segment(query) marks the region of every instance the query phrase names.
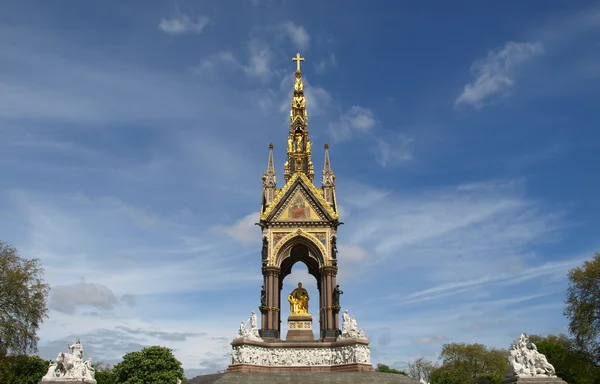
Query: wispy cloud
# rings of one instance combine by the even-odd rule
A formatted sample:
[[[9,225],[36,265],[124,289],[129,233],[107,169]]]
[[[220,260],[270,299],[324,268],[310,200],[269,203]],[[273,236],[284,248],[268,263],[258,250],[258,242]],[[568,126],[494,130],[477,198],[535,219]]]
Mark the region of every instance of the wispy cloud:
[[[170,35],[196,34],[197,35],[201,34],[205,28],[211,21],[209,17],[203,15],[193,18],[183,13],[179,12],[178,13],[169,18],[163,18],[158,25],[159,29]]]
[[[290,39],[297,49],[304,51],[308,49],[310,40],[310,37],[307,31],[302,25],[298,25],[292,21],[287,21],[280,26],[282,32]]]
[[[222,51],[209,56],[201,60],[200,64],[191,68],[192,73],[214,75],[215,71],[223,70],[223,68],[240,71],[252,78],[264,80],[268,80],[268,76],[272,74],[272,64],[273,52],[268,44],[264,40],[256,39],[251,39],[246,45],[246,50],[248,54],[248,62],[243,62],[236,58],[233,52],[228,50]]]
[[[315,64],[315,66],[317,73],[322,73],[328,68],[337,66],[337,60],[335,55],[332,51],[328,56],[324,58],[320,61]]]
[[[350,109],[341,115],[339,121],[329,124],[329,131],[334,141],[342,141],[349,140],[355,133],[367,133],[376,125],[372,110],[359,106],[352,106]]]
[[[256,224],[258,221],[260,214],[259,212],[253,212],[231,225],[220,225],[215,227],[214,231],[218,233],[222,233],[236,240],[244,245],[258,244],[256,240],[260,238],[260,229]]]
[[[383,167],[390,165],[398,165],[407,163],[413,160],[413,150],[412,146],[414,139],[409,137],[406,135],[397,133],[392,135],[387,135],[387,137],[377,137],[375,143],[371,149],[375,156],[377,162]]]
[[[465,85],[463,91],[455,101],[455,107],[462,105],[468,105],[478,109],[482,108],[487,100],[494,96],[505,95],[513,86],[515,82],[515,70],[523,63],[544,52],[542,43],[538,42],[532,42],[518,43],[510,41],[502,49],[489,52],[487,56],[474,62],[471,67],[471,71],[475,78],[474,82]]]

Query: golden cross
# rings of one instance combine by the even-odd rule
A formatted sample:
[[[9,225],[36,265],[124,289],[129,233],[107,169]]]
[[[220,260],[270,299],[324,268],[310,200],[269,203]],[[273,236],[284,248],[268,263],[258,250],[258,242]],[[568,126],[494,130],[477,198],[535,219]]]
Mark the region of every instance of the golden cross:
[[[299,72],[301,71],[300,67],[301,61],[304,61],[305,59],[301,57],[300,53],[297,53],[296,57],[292,58],[292,60],[297,62],[297,72]]]

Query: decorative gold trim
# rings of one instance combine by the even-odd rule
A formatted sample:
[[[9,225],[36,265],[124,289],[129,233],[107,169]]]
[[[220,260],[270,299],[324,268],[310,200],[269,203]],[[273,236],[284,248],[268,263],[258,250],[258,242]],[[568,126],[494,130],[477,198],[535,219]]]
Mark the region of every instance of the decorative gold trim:
[[[295,172],[285,185],[274,198],[271,203],[261,215],[260,220],[266,220],[291,188],[298,178],[301,179],[317,201],[320,203],[320,209],[325,211],[332,217],[333,221],[338,219],[338,214],[333,209],[325,200],[323,196],[304,173]]]
[[[280,311],[280,309],[276,307],[262,306],[261,307],[260,305],[259,310],[264,311],[269,310],[276,311]]]
[[[329,310],[337,310],[341,309],[341,306],[324,306],[326,307],[322,307],[321,306],[320,311]]]

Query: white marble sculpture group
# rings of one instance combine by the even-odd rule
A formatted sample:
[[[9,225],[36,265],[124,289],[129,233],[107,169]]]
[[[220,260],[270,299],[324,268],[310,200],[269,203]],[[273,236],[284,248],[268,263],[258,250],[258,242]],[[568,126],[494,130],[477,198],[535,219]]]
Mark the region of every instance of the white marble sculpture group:
[[[327,366],[353,363],[370,364],[370,349],[368,345],[362,344],[352,344],[338,347],[324,348],[302,348],[294,349],[265,347],[245,344],[232,347],[231,355],[231,364],[244,364],[274,366]],[[343,315],[342,332],[338,339],[366,339],[363,331],[357,327],[356,320],[345,311]],[[242,322],[236,337],[258,341],[262,341],[258,332],[256,313],[252,312],[249,322],[251,328],[247,327],[248,320]]]
[[[514,344],[513,344],[509,353],[509,361],[511,368],[511,376],[515,376],[523,378],[532,377],[556,377],[556,373],[554,367],[549,363],[544,355],[538,352],[536,345],[529,340],[528,336],[524,333],[522,333],[518,341]]]
[[[257,316],[254,311],[252,311],[250,319],[246,321],[242,321],[236,338],[246,338],[250,340],[262,340],[259,334],[258,329],[257,320]],[[250,324],[250,328],[247,328],[248,321]]]
[[[356,321],[354,317],[349,315],[347,310],[345,310],[342,316],[342,327],[341,334],[337,339],[352,339],[350,338],[367,339],[362,329],[358,328]]]
[[[46,375],[40,381],[54,382],[58,381],[62,382],[66,381],[81,382],[89,384],[96,384],[95,375],[95,371],[92,365],[92,360],[90,356],[87,360],[83,360],[83,345],[81,344],[79,339],[77,339],[75,344],[68,347],[71,353],[60,353],[55,360],[50,366]]]

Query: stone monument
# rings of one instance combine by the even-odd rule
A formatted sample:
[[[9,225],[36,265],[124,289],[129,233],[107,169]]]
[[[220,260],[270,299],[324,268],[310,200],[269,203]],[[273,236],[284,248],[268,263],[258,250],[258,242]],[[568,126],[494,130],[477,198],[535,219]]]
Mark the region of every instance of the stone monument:
[[[74,344],[67,347],[72,353],[59,353],[56,359],[50,366],[46,375],[41,379],[40,383],[45,382],[51,382],[55,384],[72,383],[76,382],[90,384],[96,384],[95,375],[95,371],[92,365],[92,360],[90,356],[84,361],[83,346],[78,338]]]
[[[260,297],[260,330],[258,326],[256,315],[252,312],[249,329],[246,321],[242,322],[236,338],[232,342],[231,361],[227,372],[353,372],[372,372],[369,343],[363,331],[357,327],[356,320],[345,311],[342,317],[342,330],[339,325],[340,297],[343,293],[336,281],[338,269],[337,228],[342,224],[339,220],[335,184],[335,175],[330,166],[329,147],[325,142],[324,163],[321,188],[314,185],[314,167],[311,157],[313,144],[308,133],[308,116],[301,69],[301,62],[305,60],[298,54],[292,60],[296,62],[296,67],[287,144],[287,158],[284,164],[284,186],[278,189],[273,158],[273,143],[270,144],[267,169],[262,178],[263,182],[262,204],[259,223],[262,233],[261,261],[263,280]],[[301,282],[287,296],[290,310],[287,320],[288,331],[283,340],[281,336],[281,314],[283,307],[281,297],[283,282],[298,261],[307,265],[310,274],[315,277],[319,294],[317,298],[311,298]],[[313,326],[313,314],[318,322],[318,331]],[[314,303],[314,308],[312,316],[309,310],[309,303]]]
[[[536,383],[545,384],[554,383],[558,384],[566,382],[557,377],[554,367],[548,362],[545,356],[538,351],[536,345],[530,341],[526,333],[522,333],[520,337],[511,347],[508,358],[510,366],[510,370],[502,383]]]

